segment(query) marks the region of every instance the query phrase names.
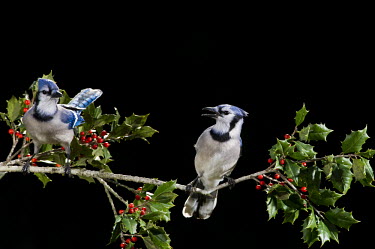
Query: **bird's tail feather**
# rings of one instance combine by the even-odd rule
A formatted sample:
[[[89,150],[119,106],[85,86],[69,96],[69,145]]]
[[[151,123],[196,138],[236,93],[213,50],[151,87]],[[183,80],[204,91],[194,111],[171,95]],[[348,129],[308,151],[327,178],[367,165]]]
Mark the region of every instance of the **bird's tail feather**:
[[[188,198],[185,203],[182,213],[183,213],[184,217],[189,218],[194,216],[195,217],[199,219],[208,219],[211,215],[216,205],[217,201],[218,190],[217,190],[213,192],[212,192],[210,196],[206,195],[202,195],[197,193],[192,193]],[[197,187],[201,189],[205,189],[199,178],[196,182],[194,187]]]
[[[81,92],[76,95],[68,104],[68,106],[72,106],[71,107],[83,110],[84,109],[102,95],[102,91],[99,89],[95,89],[88,88],[81,90]]]

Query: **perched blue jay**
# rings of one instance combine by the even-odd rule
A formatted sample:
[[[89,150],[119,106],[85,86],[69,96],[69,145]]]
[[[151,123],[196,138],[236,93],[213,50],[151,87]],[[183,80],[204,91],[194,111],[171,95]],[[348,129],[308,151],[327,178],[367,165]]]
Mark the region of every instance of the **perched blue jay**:
[[[207,107],[202,109],[212,112],[212,114],[202,114],[202,116],[212,117],[216,120],[216,124],[206,129],[199,137],[195,146],[196,151],[195,162],[195,168],[198,176],[189,186],[188,191],[193,187],[203,189],[211,189],[219,185],[219,183],[226,177],[230,183],[234,184],[232,179],[229,176],[234,168],[240,156],[242,143],[240,135],[243,122],[243,118],[247,116],[247,112],[235,106],[225,104],[214,107]],[[205,219],[209,218],[217,203],[217,198],[218,192],[216,189],[210,196],[206,196],[192,192],[185,203],[183,210],[183,215],[188,218],[194,216],[200,219]]]
[[[74,136],[74,130],[73,128],[83,123],[84,119],[80,114],[87,106],[101,96],[102,92],[101,90],[88,88],[83,90],[79,93],[67,104],[58,104],[59,98],[62,94],[54,81],[47,79],[38,79],[38,92],[37,92],[34,105],[26,112],[22,120],[28,133],[29,133],[33,140],[34,146],[34,152],[31,158],[25,164],[22,171],[25,173],[29,172],[30,163],[31,159],[39,152],[41,145],[46,144],[59,144],[65,148],[67,159],[65,166],[65,174],[70,175],[70,144]]]

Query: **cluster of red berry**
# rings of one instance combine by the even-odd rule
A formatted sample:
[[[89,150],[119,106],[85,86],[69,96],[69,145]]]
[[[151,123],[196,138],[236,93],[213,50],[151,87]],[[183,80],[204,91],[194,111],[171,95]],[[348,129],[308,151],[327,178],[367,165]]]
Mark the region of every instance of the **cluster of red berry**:
[[[111,145],[109,144],[111,143],[105,142],[104,137],[108,135],[110,133],[106,132],[108,131],[102,130],[99,137],[93,130],[91,130],[87,132],[87,135],[85,131],[80,132],[80,141],[82,144],[86,144],[90,145],[92,149],[96,149],[98,148],[98,144],[102,144],[102,145],[107,148]]]
[[[138,241],[138,238],[134,236],[133,237],[126,239],[124,243],[123,241],[120,245],[120,248],[124,248],[129,244],[132,242],[134,243]],[[131,247],[131,249],[135,249],[135,247]]]
[[[147,210],[147,208],[143,206],[144,204],[144,202],[137,206],[133,203],[129,203],[127,207],[127,210],[128,214],[132,214],[138,212],[139,212],[140,216],[142,216],[146,214]],[[128,238],[120,244],[121,249],[122,248],[125,248],[131,242],[135,243],[138,239],[136,236],[131,236],[133,237]],[[147,201],[151,200],[151,197],[148,195],[142,198],[142,196],[138,194],[136,194],[135,197],[136,200],[142,200]],[[124,209],[118,211],[119,215],[126,213],[126,210],[122,210]],[[142,190],[142,187],[140,187],[136,190],[139,192],[143,191]],[[131,248],[134,249],[134,247]]]
[[[259,180],[258,183],[255,188],[257,189],[255,190],[260,190],[264,187],[262,186],[266,186],[267,188],[272,186],[275,184],[272,182],[275,182],[283,186],[287,183],[284,181],[279,181],[280,177],[281,178],[280,174],[275,173],[272,178],[271,177],[263,175],[258,175],[257,178]],[[302,193],[306,193],[308,191],[306,186],[304,186],[300,188],[300,190]],[[284,165],[286,161],[284,160],[286,159],[280,159],[279,163],[281,164],[279,165]],[[270,182],[267,185],[264,179],[266,176],[269,180],[270,178]],[[273,159],[269,157],[268,161],[269,165],[273,163]],[[291,183],[295,181],[291,178],[287,178],[287,181]],[[304,199],[308,198],[307,197],[305,194],[301,194],[301,198]],[[301,162],[301,165],[305,167],[307,166],[307,163],[305,162]],[[291,138],[290,137],[290,135],[286,134],[284,137],[287,139]]]
[[[20,139],[21,139],[25,136],[23,134],[18,131],[15,131],[14,129],[10,129],[9,128],[8,133],[11,135],[15,134],[16,137]],[[30,141],[30,138],[28,137],[26,137],[26,141]]]
[[[24,114],[25,113],[29,110],[29,106],[31,103],[31,101],[27,99],[24,101],[24,104],[28,107],[24,107],[23,110]]]

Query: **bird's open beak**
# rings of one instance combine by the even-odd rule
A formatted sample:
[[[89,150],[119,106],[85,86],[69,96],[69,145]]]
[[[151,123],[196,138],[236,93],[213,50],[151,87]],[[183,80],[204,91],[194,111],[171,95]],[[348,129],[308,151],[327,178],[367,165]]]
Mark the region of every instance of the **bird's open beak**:
[[[203,113],[202,116],[214,118],[218,118],[217,117],[222,115],[218,112],[216,107],[206,107],[201,110],[204,110],[209,111],[213,113]]]
[[[57,98],[62,97],[62,93],[61,92],[57,90],[53,90],[51,94],[52,99],[53,98]]]

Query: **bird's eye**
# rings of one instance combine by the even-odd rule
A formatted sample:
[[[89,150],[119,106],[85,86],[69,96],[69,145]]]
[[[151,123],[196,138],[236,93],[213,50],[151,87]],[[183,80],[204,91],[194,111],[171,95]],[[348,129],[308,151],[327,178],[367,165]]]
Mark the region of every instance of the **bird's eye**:
[[[226,115],[230,114],[230,112],[228,111],[223,111],[223,114]]]
[[[43,94],[47,94],[49,92],[45,90],[42,91]]]

